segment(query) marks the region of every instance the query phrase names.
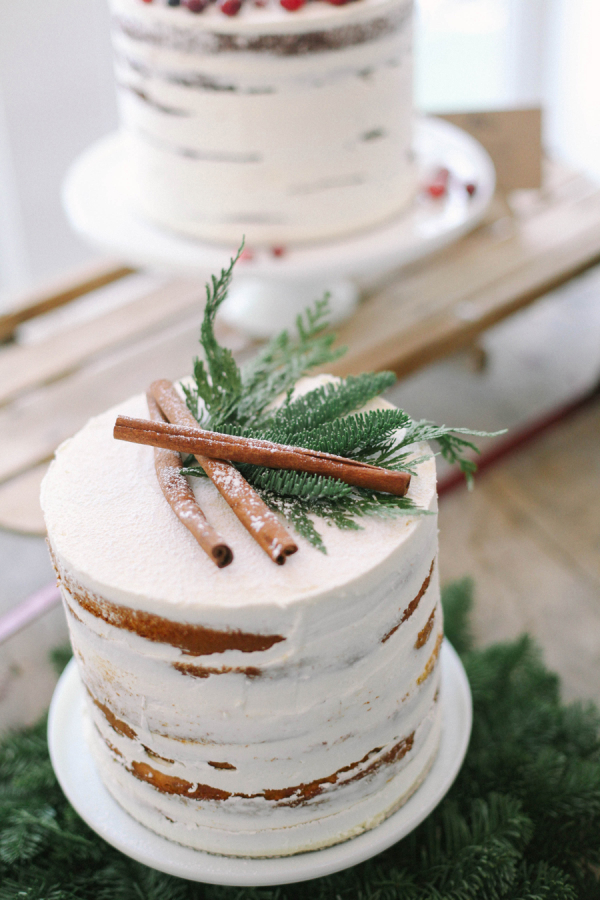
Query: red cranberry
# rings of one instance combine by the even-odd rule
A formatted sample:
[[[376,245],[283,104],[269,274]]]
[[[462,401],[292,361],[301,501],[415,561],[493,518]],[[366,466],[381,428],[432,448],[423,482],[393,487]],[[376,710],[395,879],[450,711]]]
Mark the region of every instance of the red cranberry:
[[[433,182],[428,185],[426,189],[428,194],[432,197],[438,199],[445,195],[447,190],[446,186],[440,182]]]
[[[280,0],[280,5],[284,8],[289,11],[295,11],[299,9],[305,5],[306,0]]]
[[[272,255],[276,257],[280,257],[284,256],[286,252],[286,248],[283,246],[273,246],[271,249]]]
[[[153,1],[151,0],[143,0],[143,2],[150,3]]]
[[[476,194],[477,190],[477,185],[474,183],[469,183],[465,185],[465,188],[470,197],[474,196]]]
[[[335,5],[342,6],[340,5],[345,5],[350,0],[327,0],[330,4]]]
[[[208,4],[208,0],[184,0],[184,4],[190,12],[197,13],[201,13],[205,9]]]
[[[447,168],[440,168],[435,174],[431,182],[426,187],[427,194],[436,199],[444,196],[447,192],[450,173]]]
[[[237,15],[240,10],[242,5],[241,0],[221,0],[220,9],[225,15],[229,16],[233,16]]]

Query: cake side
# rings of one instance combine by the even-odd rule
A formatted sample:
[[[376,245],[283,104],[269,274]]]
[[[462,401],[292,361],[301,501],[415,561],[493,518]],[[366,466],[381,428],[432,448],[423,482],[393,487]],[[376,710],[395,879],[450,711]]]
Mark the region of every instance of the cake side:
[[[408,203],[416,188],[412,152],[412,0],[363,0],[341,7],[314,2],[291,15],[274,2],[261,9],[246,3],[236,18],[226,18],[213,3],[200,15],[139,0],[112,0],[115,60],[122,124],[126,135],[133,201],[143,215],[175,231],[237,246],[243,233],[250,245],[281,244],[332,238],[372,227],[393,217]]]

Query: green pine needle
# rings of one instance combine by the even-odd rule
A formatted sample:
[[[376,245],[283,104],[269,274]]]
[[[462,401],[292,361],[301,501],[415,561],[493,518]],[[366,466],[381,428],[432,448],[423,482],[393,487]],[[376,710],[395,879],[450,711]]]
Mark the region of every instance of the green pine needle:
[[[207,287],[207,301],[200,337],[205,359],[194,360],[193,387],[184,386],[188,406],[203,428],[227,434],[265,439],[277,443],[321,451],[413,474],[424,458],[415,455],[415,444],[424,441],[436,441],[444,458],[459,465],[471,485],[476,465],[466,453],[477,452],[476,446],[459,435],[485,435],[462,429],[452,429],[414,420],[401,409],[364,411],[364,406],[395,383],[395,375],[389,372],[369,373],[322,385],[304,395],[294,396],[295,384],[310,371],[328,366],[345,352],[334,347],[335,337],[327,328],[329,314],[328,297],[318,301],[297,318],[295,335],[285,331],[278,335],[245,367],[239,370],[230,350],[219,345],[214,332],[215,317],[227,294],[237,256]],[[324,553],[326,546],[316,526],[319,519],[339,528],[359,529],[359,520],[366,516],[422,515],[426,512],[406,499],[393,497],[382,492],[363,492],[323,476],[307,476],[248,465],[236,465],[272,509],[284,516],[297,532]],[[204,476],[191,457],[185,460],[185,475]]]

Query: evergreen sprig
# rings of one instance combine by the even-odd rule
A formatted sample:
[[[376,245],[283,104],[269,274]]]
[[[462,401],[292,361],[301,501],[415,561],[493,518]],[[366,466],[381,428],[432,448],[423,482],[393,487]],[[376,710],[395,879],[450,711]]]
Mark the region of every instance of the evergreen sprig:
[[[265,439],[277,443],[327,452],[391,469],[414,473],[424,458],[415,453],[415,444],[434,440],[447,461],[459,464],[470,486],[476,466],[466,453],[478,452],[475,445],[460,435],[482,436],[486,433],[435,425],[429,422],[415,422],[403,409],[363,411],[365,406],[396,382],[392,372],[367,373],[320,386],[299,397],[294,392],[297,381],[313,369],[327,366],[344,354],[344,348],[334,348],[335,336],[328,331],[328,298],[318,301],[297,318],[295,335],[283,330],[243,369],[238,368],[230,350],[220,345],[214,332],[215,316],[226,297],[237,256],[207,287],[207,299],[200,337],[204,358],[194,360],[193,384],[184,386],[188,407],[203,427],[220,433]],[[324,476],[300,476],[296,473],[282,473],[255,465],[236,465],[269,506],[281,514],[319,550],[327,551],[314,519],[321,519],[340,528],[360,528],[360,519],[369,516],[415,515],[428,513],[408,500],[380,492],[356,490]],[[188,457],[184,474],[203,478],[204,471],[193,465],[193,457]]]
[[[214,336],[214,322],[218,310],[226,298],[233,273],[233,269],[243,249],[243,243],[236,257],[230,261],[230,267],[222,270],[218,279],[213,275],[210,283],[206,285],[206,302],[200,337],[206,362],[196,358],[194,362],[194,371],[195,391],[187,393],[187,401],[195,406],[194,415],[198,417],[200,409],[198,401],[203,400],[202,418],[206,413],[215,421],[226,416],[228,411],[239,399],[242,389],[240,372],[230,350],[220,345]]]
[[[447,587],[443,593],[445,632],[462,654],[474,699],[473,731],[465,762],[449,794],[415,831],[374,859],[345,871],[313,881],[270,888],[230,888],[189,882],[146,868],[119,853],[91,831],[68,804],[55,779],[48,756],[45,721],[23,731],[5,736],[0,743],[0,900],[308,900],[473,900],[600,900],[600,714],[590,705],[560,703],[558,678],[544,667],[539,652],[528,637],[473,651],[469,630],[469,611],[472,600],[472,585],[466,580]]]

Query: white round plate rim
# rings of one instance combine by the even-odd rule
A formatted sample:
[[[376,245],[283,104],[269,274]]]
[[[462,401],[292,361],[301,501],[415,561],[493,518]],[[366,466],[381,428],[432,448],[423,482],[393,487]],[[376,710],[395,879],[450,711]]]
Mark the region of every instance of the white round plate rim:
[[[171,875],[194,881],[232,886],[267,886],[298,882],[325,876],[362,862],[385,850],[416,828],[441,801],[455,780],[466,754],[472,725],[472,702],[469,682],[459,657],[446,639],[441,652],[443,720],[442,735],[439,751],[426,780],[404,806],[378,826],[343,843],[317,851],[285,857],[253,859],[220,856],[188,848],[159,836],[135,820],[121,808],[104,786],[95,768],[84,738],[81,711],[84,694],[75,659],[71,661],[57,684],[49,711],[48,736],[51,761],[58,780],[68,800],[86,823],[101,837],[114,847],[137,861]]]
[[[419,118],[415,128],[415,152],[421,169],[447,168],[458,177],[451,180],[446,196],[437,200],[418,194],[410,207],[394,220],[371,230],[336,241],[291,246],[281,257],[275,257],[268,249],[254,250],[252,259],[244,260],[238,274],[285,280],[333,277],[369,278],[418,259],[451,244],[476,226],[486,213],[495,191],[495,169],[489,155],[474,138],[456,126],[441,119]],[[118,254],[133,264],[156,270],[206,275],[225,265],[237,248],[206,242],[165,230],[137,216],[127,194],[126,137],[121,131],[102,138],[85,150],[69,169],[63,187],[63,205],[72,227],[88,241],[108,252]],[[477,185],[476,194],[470,198],[464,186],[468,181]]]

